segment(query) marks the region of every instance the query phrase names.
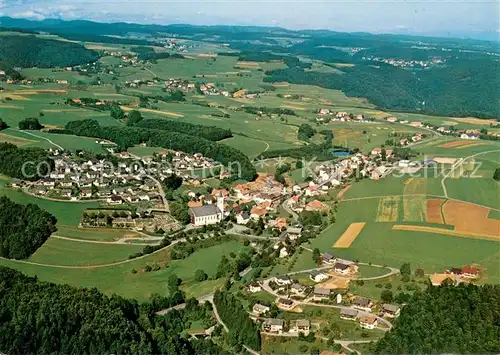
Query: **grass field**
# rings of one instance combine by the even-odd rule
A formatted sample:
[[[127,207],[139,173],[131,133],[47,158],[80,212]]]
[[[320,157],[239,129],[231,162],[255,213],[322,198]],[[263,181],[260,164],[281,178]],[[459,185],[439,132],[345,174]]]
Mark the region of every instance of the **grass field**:
[[[21,191],[11,189],[6,187],[7,180],[0,180],[0,195],[5,195],[15,202],[24,204],[33,203],[53,214],[57,219],[57,225],[62,225],[77,226],[85,209],[100,207],[99,204],[95,202],[84,202],[80,203],[52,201],[27,195]]]
[[[319,248],[321,252],[329,251],[338,256],[344,258],[398,267],[405,262],[410,262],[413,268],[421,267],[427,272],[442,271],[455,265],[464,265],[472,263],[478,263],[480,267],[486,269],[487,280],[494,282],[500,282],[500,271],[497,266],[497,261],[500,254],[497,242],[486,240],[463,238],[421,231],[417,232],[396,230],[392,229],[393,223],[383,223],[375,222],[378,208],[378,199],[367,199],[342,202],[339,206],[335,224],[329,227],[316,238],[311,241],[311,246]],[[364,228],[349,248],[339,249],[330,248],[340,237],[348,226],[355,222],[367,222]]]
[[[166,281],[170,275],[174,273],[183,280],[181,288],[189,291],[188,296],[198,296],[206,293],[207,289],[212,291],[214,286],[220,286],[225,280],[211,280],[201,283],[194,282],[194,273],[196,269],[203,269],[210,277],[214,276],[221,256],[245,249],[243,245],[234,241],[226,243],[197,251],[184,260],[170,261],[168,257],[168,249],[144,258],[109,267],[86,269],[43,267],[12,260],[0,259],[0,265],[13,267],[29,275],[36,275],[40,280],[57,283],[88,287],[96,287],[108,294],[116,293],[121,296],[141,300],[148,299],[152,293],[166,294],[168,290]],[[155,264],[167,265],[158,271],[147,273],[141,271],[145,266]],[[131,269],[136,269],[139,273],[133,274]]]
[[[52,264],[68,266],[82,266],[107,264],[128,259],[129,255],[142,251],[143,246],[118,244],[98,244],[83,242],[79,242],[50,237],[44,244],[44,245],[35,252],[29,260],[33,262],[45,264]]]

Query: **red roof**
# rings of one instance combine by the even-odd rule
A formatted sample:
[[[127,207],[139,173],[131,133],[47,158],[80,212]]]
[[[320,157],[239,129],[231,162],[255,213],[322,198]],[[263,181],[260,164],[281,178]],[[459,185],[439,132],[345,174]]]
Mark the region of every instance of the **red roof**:
[[[479,269],[475,266],[464,266],[462,269],[462,273],[467,274],[471,274],[475,275],[479,274]]]

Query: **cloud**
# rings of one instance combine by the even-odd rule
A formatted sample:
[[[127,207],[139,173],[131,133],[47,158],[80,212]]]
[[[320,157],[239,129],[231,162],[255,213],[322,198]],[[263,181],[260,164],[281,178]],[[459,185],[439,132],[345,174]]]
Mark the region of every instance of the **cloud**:
[[[27,10],[27,11],[20,12],[12,14],[12,17],[17,18],[21,18],[35,20],[44,20],[45,18],[46,17],[42,14],[31,10]]]

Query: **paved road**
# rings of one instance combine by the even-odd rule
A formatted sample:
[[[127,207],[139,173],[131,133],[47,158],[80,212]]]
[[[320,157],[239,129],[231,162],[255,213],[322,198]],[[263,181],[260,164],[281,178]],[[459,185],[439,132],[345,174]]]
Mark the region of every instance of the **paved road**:
[[[441,184],[444,194],[445,197],[448,198],[448,195],[447,190],[445,185],[445,181],[455,170],[456,169],[460,167],[463,162],[480,155],[497,152],[500,152],[500,150],[496,149],[497,150],[493,150],[485,151],[474,154],[467,157],[458,159],[452,166],[449,172],[445,175],[441,181]]]
[[[169,208],[168,201],[165,194],[164,190],[160,182],[154,177],[150,175],[146,175],[146,177],[147,177],[153,181],[157,186],[161,197],[164,205],[165,211],[169,212]]]
[[[288,199],[284,201],[282,205],[285,211],[290,214],[295,221],[298,221],[299,216],[298,215],[298,214],[291,209],[288,204]]]
[[[115,245],[119,244],[126,245],[144,245],[142,246],[151,245],[155,245],[151,243],[130,243],[132,240],[137,241],[144,241],[148,240],[160,242],[163,238],[159,240],[155,237],[149,237],[149,239],[145,237],[143,238],[122,238],[115,241],[109,241],[89,240],[81,239],[62,236],[56,235],[51,235],[51,238],[66,240],[74,242],[88,243],[99,244],[108,244]]]

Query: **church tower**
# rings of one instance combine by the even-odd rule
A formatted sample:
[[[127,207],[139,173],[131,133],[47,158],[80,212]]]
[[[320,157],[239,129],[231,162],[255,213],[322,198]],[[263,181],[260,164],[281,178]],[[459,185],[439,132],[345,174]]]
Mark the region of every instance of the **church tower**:
[[[217,197],[217,205],[218,209],[221,211],[222,217],[221,215],[221,220],[224,219],[224,196],[223,198],[222,193],[219,192],[218,196]]]

